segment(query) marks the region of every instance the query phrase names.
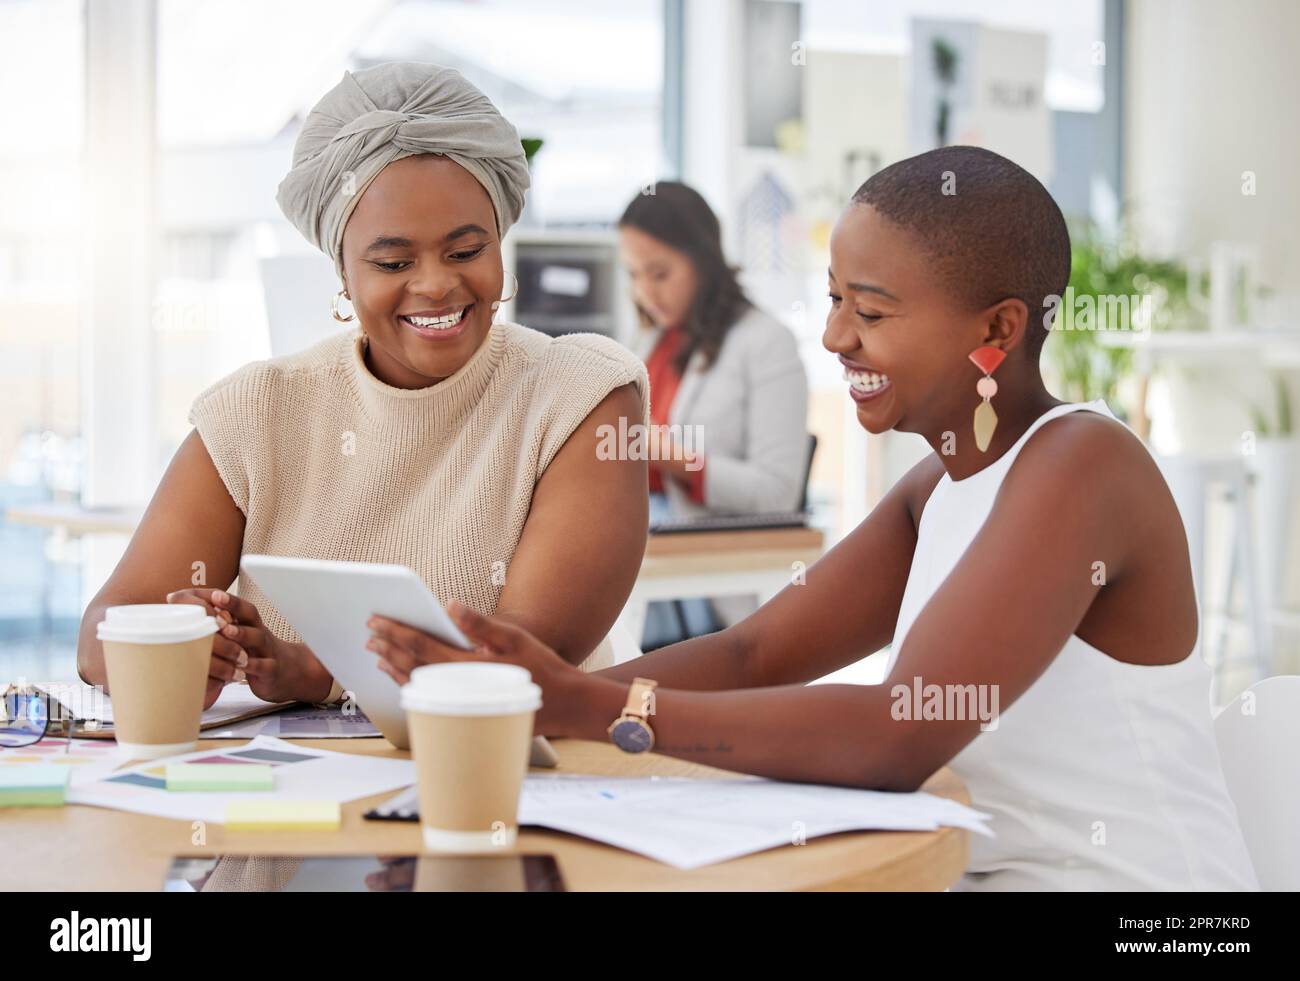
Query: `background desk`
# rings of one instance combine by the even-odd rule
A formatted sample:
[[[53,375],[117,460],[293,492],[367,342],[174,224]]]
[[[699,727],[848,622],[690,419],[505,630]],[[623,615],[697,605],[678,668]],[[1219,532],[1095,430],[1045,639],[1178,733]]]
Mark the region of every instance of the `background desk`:
[[[117,507],[89,508],[74,503],[54,502],[41,502],[7,509],[4,514],[5,520],[13,523],[48,528],[70,536],[90,534],[107,534],[132,535],[143,515],[143,508]]]
[[[823,554],[824,534],[815,527],[742,531],[677,533],[649,536],[640,572],[617,623],[639,643],[642,636],[648,603],[653,601],[755,594],[760,606],[789,584],[797,562],[809,567]]]
[[[171,856],[226,852],[248,854],[396,854],[420,852],[419,824],[365,821],[361,814],[392,794],[384,794],[345,804],[341,832],[227,832],[223,825],[209,825],[206,845],[192,845],[193,828],[186,822],[81,805],[0,810],[0,838],[5,843],[2,887],[6,890],[159,890]],[[554,854],[569,890],[659,891],[664,890],[942,890],[958,879],[968,861],[968,831],[948,827],[932,832],[856,832],[811,839],[806,845],[785,847],[686,872],[631,853],[559,832],[522,828],[516,851]],[[612,775],[729,776],[726,772],[654,754],[630,757],[608,744],[574,740],[554,740],[563,771]],[[297,740],[304,746],[392,758],[407,757],[383,739],[356,740]],[[936,772],[923,789],[969,804],[965,788],[950,770]],[[231,748],[231,740],[204,740],[201,749]]]

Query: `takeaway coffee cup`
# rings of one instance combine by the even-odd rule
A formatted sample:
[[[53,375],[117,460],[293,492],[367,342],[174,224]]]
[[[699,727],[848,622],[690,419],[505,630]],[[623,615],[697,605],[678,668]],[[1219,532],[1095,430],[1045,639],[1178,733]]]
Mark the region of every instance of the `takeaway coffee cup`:
[[[459,662],[416,667],[400,695],[406,712],[417,781],[423,840],[428,851],[478,853],[513,847],[517,837],[517,812],[523,778],[528,765],[535,712],[541,705],[541,692],[526,669],[513,665],[476,662]]]
[[[197,744],[207,678],[217,624],[199,605],[142,604],[108,608],[96,631],[104,650],[115,734],[119,745],[134,758],[150,759],[194,750]]]

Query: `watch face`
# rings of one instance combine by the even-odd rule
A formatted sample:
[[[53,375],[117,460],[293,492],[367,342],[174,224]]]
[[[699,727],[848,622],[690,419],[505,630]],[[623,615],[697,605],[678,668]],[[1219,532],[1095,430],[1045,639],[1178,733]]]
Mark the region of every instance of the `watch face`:
[[[642,752],[649,749],[653,740],[652,734],[648,727],[638,720],[624,720],[615,724],[611,736],[615,744],[621,749],[628,752]]]

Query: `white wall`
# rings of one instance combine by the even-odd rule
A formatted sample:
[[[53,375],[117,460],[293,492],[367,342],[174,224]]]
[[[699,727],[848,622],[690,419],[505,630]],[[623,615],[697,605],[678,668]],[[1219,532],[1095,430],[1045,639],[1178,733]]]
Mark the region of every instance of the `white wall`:
[[[1124,197],[1142,248],[1158,254],[1207,258],[1211,242],[1224,239],[1258,246],[1260,280],[1277,291],[1266,318],[1275,326],[1300,330],[1300,238],[1295,231],[1300,214],[1300,183],[1293,176],[1300,150],[1296,102],[1300,87],[1300,61],[1295,48],[1300,35],[1300,5],[1290,0],[1254,0],[1239,4],[1214,0],[1130,0],[1126,7]],[[1252,428],[1249,404],[1272,408],[1272,384],[1254,356],[1168,368],[1156,393],[1165,393],[1166,446],[1196,453],[1239,453],[1242,432]],[[1300,488],[1291,487],[1291,534],[1282,540],[1277,527],[1260,528],[1258,544],[1290,554],[1289,572],[1264,586],[1283,603],[1300,604]],[[1275,637],[1281,669],[1300,654],[1300,632],[1280,631]],[[1243,172],[1254,172],[1256,194],[1243,194]],[[1300,380],[1294,370],[1287,373],[1294,405]],[[1153,404],[1153,422],[1162,405]]]
[[[1300,59],[1295,48],[1300,35],[1300,5],[1291,0],[1253,0],[1247,3],[1224,3],[1219,0],[1131,0],[1127,5],[1124,193],[1148,248],[1206,255],[1211,240],[1226,239],[1259,243],[1263,278],[1277,289],[1285,307],[1300,301],[1300,239],[1294,228],[1300,213],[1300,183],[1293,176],[1300,150],[1296,100],[1300,87]],[[1257,195],[1246,196],[1241,193],[1243,171],[1256,173]]]

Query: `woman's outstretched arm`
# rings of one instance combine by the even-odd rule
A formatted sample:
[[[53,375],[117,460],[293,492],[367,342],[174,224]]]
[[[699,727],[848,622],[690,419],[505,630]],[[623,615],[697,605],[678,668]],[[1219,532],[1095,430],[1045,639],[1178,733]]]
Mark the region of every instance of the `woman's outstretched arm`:
[[[598,672],[598,676],[626,684],[638,676],[653,678],[665,687],[701,691],[804,684],[855,662],[885,647],[892,637],[915,546],[917,516],[942,473],[938,458],[930,456],[912,468],[888,493],[861,524],[805,572],[802,583],[793,582],[751,616],[725,630],[662,648],[638,659]]]
[[[894,790],[914,790],[995,720],[969,710],[939,719],[915,718],[913,692],[918,684],[967,697],[974,685],[975,703],[1004,713],[1053,661],[1101,591],[1134,588],[1135,571],[1153,545],[1150,529],[1164,524],[1167,494],[1143,448],[1117,426],[1075,419],[1050,422],[1025,446],[981,531],[912,625],[890,675],[882,685],[783,686],[746,691],[674,691],[671,676],[656,693],[653,720],[656,752],[770,778]],[[624,705],[629,689],[606,674],[572,682],[581,694],[554,708],[558,734],[599,740]],[[786,662],[804,663],[802,649],[822,647],[822,635],[810,618],[799,616],[806,635],[782,634]],[[843,581],[839,605],[849,608],[871,574],[868,564]],[[659,680],[648,657],[632,672]],[[1186,634],[1184,623],[1165,627],[1179,639]],[[1098,585],[1097,563],[1103,563],[1106,586]],[[820,611],[833,623],[836,612],[828,606]]]

